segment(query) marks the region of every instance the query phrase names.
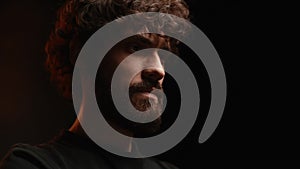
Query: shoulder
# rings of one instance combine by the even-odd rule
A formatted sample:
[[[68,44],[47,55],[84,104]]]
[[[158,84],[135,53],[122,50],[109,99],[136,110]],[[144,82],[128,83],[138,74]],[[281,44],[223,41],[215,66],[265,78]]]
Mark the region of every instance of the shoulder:
[[[179,169],[179,168],[172,164],[168,162],[164,161],[158,161],[158,163],[166,169]]]
[[[41,168],[46,169],[50,169],[54,168],[53,163],[52,161],[51,163],[51,154],[47,148],[37,146],[33,146],[26,144],[17,144],[13,146],[1,161],[0,164],[0,169],[14,169],[18,168],[27,169],[39,169]]]
[[[151,169],[153,168],[162,169],[179,169],[179,168],[172,164],[168,162],[159,160],[155,158],[149,158],[151,159],[147,160],[146,165],[148,169],[148,165]]]

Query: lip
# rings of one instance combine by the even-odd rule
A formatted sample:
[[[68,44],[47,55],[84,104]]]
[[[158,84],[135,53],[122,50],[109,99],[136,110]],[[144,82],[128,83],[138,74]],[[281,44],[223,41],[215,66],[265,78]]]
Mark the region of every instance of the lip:
[[[136,91],[140,92],[138,93],[149,93],[155,89],[156,88],[150,87],[146,88],[144,88]]]
[[[157,99],[158,99],[156,95],[149,92],[139,92],[135,94],[139,95],[137,96],[140,97],[138,96],[145,98],[145,99],[149,99],[157,101]]]
[[[137,93],[147,97],[157,97],[155,95],[149,92],[139,92]]]

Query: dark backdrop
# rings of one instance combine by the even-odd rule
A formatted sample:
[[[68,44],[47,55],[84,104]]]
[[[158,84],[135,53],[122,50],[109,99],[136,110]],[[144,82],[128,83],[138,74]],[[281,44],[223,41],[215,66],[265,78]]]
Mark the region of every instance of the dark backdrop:
[[[272,148],[268,143],[257,139],[261,135],[261,131],[256,127],[260,123],[252,116],[261,103],[251,99],[256,97],[253,88],[257,87],[258,83],[254,83],[249,80],[255,72],[254,60],[258,59],[252,49],[259,48],[256,42],[254,31],[261,29],[255,14],[260,10],[255,8],[259,4],[228,0],[219,1],[215,0],[206,1],[188,0],[193,16],[192,20],[210,39],[219,53],[225,68],[228,84],[228,100],[221,123],[211,138],[203,144],[197,144],[199,134],[206,116],[205,113],[200,115],[195,126],[185,139],[173,149],[159,156],[159,158],[169,161],[183,168],[213,168],[217,167],[224,168],[253,168],[258,164],[265,163],[265,158]],[[25,1],[17,1],[1,2],[0,11],[0,79],[0,158],[4,155],[11,145],[20,142],[32,144],[40,143],[48,140],[58,133],[62,128],[68,128],[76,117],[71,106],[67,104],[59,95],[49,81],[49,75],[44,68],[45,55],[44,46],[54,22],[56,9],[60,3],[52,0],[29,0]]]

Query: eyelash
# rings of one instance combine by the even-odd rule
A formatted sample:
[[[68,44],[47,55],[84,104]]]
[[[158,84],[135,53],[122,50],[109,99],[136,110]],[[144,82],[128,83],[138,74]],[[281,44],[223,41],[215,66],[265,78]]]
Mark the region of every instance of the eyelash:
[[[142,49],[138,44],[134,44],[129,46],[129,50],[132,54],[133,53]]]

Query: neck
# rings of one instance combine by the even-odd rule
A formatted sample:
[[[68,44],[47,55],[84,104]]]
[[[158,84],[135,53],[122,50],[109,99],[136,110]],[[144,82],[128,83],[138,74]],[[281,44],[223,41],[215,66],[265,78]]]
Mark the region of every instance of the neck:
[[[112,146],[116,148],[117,149],[127,152],[131,152],[132,150],[132,140],[131,138],[126,141],[122,140],[122,142],[115,138],[114,137],[113,135],[110,135],[110,133],[103,133],[103,137],[101,137],[103,143],[107,143],[107,144]],[[77,118],[76,120],[73,124],[69,130],[71,132],[83,137],[88,138],[89,138],[88,136],[80,124],[79,120]],[[130,132],[127,130],[117,127],[116,128],[122,133],[127,133],[125,134],[132,137],[133,136],[132,132]],[[115,126],[117,125],[112,125]]]

